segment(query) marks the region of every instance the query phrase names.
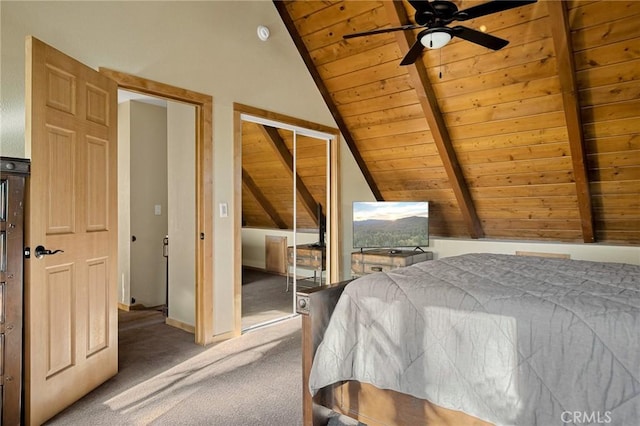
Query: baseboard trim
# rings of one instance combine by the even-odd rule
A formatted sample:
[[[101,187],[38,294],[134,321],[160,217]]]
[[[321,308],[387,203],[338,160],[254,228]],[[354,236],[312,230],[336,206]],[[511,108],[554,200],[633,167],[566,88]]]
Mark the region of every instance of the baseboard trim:
[[[273,275],[286,276],[286,270],[285,273],[280,273],[276,271],[270,271],[264,268],[256,267],[252,266],[242,265],[242,268],[259,272],[261,272]]]
[[[165,323],[170,326],[177,328],[195,335],[195,327],[191,325],[185,323],[168,317],[168,318],[165,319]]]

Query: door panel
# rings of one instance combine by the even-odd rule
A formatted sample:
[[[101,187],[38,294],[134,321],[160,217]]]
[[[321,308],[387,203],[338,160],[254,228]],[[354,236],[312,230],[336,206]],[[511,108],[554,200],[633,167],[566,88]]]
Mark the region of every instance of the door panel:
[[[25,411],[27,424],[41,424],[117,373],[117,151],[117,87],[115,82],[36,39],[27,39],[27,114],[26,145],[32,166],[28,202],[27,245],[31,247],[31,256],[26,263],[25,296]],[[62,251],[41,257],[35,256],[36,246]]]

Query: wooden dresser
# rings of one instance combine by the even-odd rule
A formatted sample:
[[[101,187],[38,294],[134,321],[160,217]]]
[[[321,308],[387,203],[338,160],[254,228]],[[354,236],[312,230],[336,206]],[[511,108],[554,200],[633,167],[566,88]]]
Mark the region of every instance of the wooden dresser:
[[[21,403],[23,342],[22,338],[23,326],[24,214],[24,194],[26,179],[29,173],[29,160],[0,157],[0,391],[1,397],[0,406],[2,425],[21,425]]]
[[[319,276],[319,284],[322,284],[323,277],[323,273],[326,269],[326,247],[310,244],[296,245],[296,268],[300,268],[304,269],[313,270],[313,281],[315,285]],[[293,266],[294,261],[293,254],[293,246],[289,246],[287,249],[287,261],[288,265],[287,272],[287,292],[289,288],[289,279],[290,275],[289,271]]]
[[[433,259],[433,253],[414,250],[400,250],[392,251],[388,249],[370,249],[351,253],[351,274],[353,278],[367,274],[378,272],[385,272],[402,267],[408,266],[416,263]]]

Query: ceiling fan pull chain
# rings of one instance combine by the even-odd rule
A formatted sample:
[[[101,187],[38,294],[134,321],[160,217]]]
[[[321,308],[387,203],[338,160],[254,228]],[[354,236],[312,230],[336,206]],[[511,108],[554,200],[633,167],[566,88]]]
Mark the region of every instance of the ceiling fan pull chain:
[[[442,50],[440,50],[439,55],[440,53],[439,74],[439,78],[442,79],[442,60],[441,56],[442,54]]]

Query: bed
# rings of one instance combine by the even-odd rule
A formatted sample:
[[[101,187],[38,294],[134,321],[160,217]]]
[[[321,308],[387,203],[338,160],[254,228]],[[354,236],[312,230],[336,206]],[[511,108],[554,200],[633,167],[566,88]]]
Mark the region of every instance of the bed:
[[[635,424],[640,416],[640,266],[625,264],[491,254],[470,254],[424,262],[390,272],[373,274],[298,296],[299,312],[303,313],[303,383],[305,424],[326,424],[327,413],[343,414],[366,424],[495,424],[500,425],[609,424],[620,425]]]

